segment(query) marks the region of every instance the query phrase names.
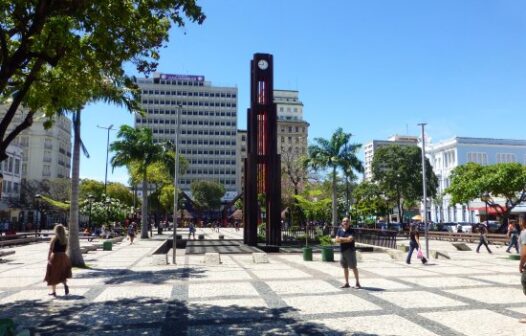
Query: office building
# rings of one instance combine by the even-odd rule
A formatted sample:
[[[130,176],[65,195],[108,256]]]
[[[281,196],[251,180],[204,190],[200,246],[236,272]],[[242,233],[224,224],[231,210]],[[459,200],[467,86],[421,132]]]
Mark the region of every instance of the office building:
[[[157,73],[151,78],[138,79],[137,83],[141,91],[141,105],[147,114],[143,116],[137,115],[135,119],[135,127],[147,127],[152,129],[155,141],[159,142],[174,141],[179,113],[181,121],[179,135],[180,152],[187,160],[189,164],[188,170],[179,180],[179,185],[182,190],[190,194],[192,181],[207,180],[216,181],[224,186],[226,191],[225,200],[234,198],[237,193],[236,167],[237,105],[237,88],[214,86],[202,76],[163,74]]]
[[[379,148],[391,145],[414,146],[418,145],[418,136],[400,135],[395,135],[385,140],[373,140],[369,142],[364,145],[364,179],[370,182],[373,178],[372,165],[375,151]]]

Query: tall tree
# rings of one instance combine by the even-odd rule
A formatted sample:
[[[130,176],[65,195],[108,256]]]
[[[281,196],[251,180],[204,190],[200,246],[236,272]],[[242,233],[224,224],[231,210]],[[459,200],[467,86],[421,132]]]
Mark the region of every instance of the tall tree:
[[[108,197],[112,198],[117,199],[122,203],[128,206],[128,207],[133,205],[133,194],[128,187],[120,183],[113,182],[109,182],[107,186],[107,191]]]
[[[510,214],[513,208],[526,200],[526,167],[518,163],[501,163],[493,165],[483,166],[476,163],[467,163],[453,169],[450,176],[450,185],[445,191],[451,195],[451,203],[456,204],[465,204],[475,199],[479,199],[503,218],[503,222],[501,226],[500,230],[505,229]],[[503,201],[499,203],[499,198]]]
[[[345,210],[347,217],[350,217],[350,204],[351,190],[352,184],[357,178],[355,172],[363,173],[364,169],[362,162],[358,159],[356,155],[361,146],[361,145],[355,144],[350,145],[346,145],[344,151],[344,156],[342,161],[340,165],[342,169],[345,181],[346,210]]]
[[[83,179],[80,183],[80,188],[79,197],[83,199],[87,199],[91,194],[93,196],[95,200],[101,200],[104,192],[104,183],[100,181],[89,179]]]
[[[115,153],[111,160],[111,164],[113,168],[123,166],[129,166],[136,163],[139,172],[142,177],[142,213],[141,222],[142,226],[141,233],[141,238],[148,238],[148,180],[147,175],[148,167],[154,163],[163,161],[166,157],[164,148],[162,145],[154,143],[151,129],[145,128],[136,129],[127,125],[122,125],[117,135],[118,140],[114,142],[110,145],[110,150]]]
[[[0,124],[0,161],[6,160],[6,148],[20,132],[31,126],[36,112],[41,110],[50,118],[65,105],[69,108],[78,97],[65,85],[63,78],[85,78],[77,71],[80,66],[98,82],[108,81],[109,85],[124,77],[123,65],[131,61],[140,73],[148,73],[156,68],[160,50],[168,39],[168,34],[172,25],[183,26],[186,19],[192,22],[202,23],[205,17],[195,0],[177,0],[153,1],[131,0],[127,1],[109,0],[74,1],[58,0],[52,1],[0,0],[0,101],[7,104],[7,110]],[[80,97],[81,105],[86,101],[85,97]]]
[[[68,253],[73,266],[81,267],[85,266],[80,248],[79,233],[79,187],[80,181],[79,177],[80,169],[80,156],[81,140],[80,133],[81,125],[80,123],[81,113],[79,109],[76,114],[73,114],[74,139],[73,146],[72,171],[71,194],[70,220],[69,233]]]
[[[375,183],[364,181],[357,185],[352,194],[356,202],[355,205],[355,209],[358,214],[366,218],[372,216],[383,216],[388,214],[389,208],[389,204],[380,187]]]
[[[423,196],[421,149],[416,146],[401,146],[396,144],[378,148],[375,152],[372,163],[373,179],[391,200],[396,203],[401,222],[404,220],[404,208],[413,204]],[[427,157],[425,160],[426,168],[426,178],[427,196],[432,198],[436,193],[438,185],[438,180]]]
[[[198,205],[201,210],[207,209],[214,210],[219,209],[221,205],[221,199],[225,193],[225,189],[223,185],[213,181],[204,181],[194,181],[191,185],[192,197],[194,201]]]
[[[345,133],[342,128],[338,128],[329,140],[321,138],[315,138],[316,145],[310,145],[308,148],[308,157],[304,164],[316,170],[323,170],[327,169],[330,171],[332,178],[332,225],[336,226],[338,221],[337,214],[337,170],[343,167],[343,163],[349,161],[349,158],[353,156],[353,151],[361,145],[348,144],[352,135],[351,133]],[[352,163],[356,166],[352,167],[358,171],[358,166],[356,164],[360,161],[356,159],[357,160]]]
[[[300,219],[300,212],[297,205],[298,201],[294,196],[303,191],[303,187],[307,177],[307,171],[304,164],[305,157],[297,153],[285,150],[282,146],[281,158],[282,170],[282,187],[281,185],[283,204],[288,204],[290,219],[291,220],[290,225],[295,225],[295,221]]]

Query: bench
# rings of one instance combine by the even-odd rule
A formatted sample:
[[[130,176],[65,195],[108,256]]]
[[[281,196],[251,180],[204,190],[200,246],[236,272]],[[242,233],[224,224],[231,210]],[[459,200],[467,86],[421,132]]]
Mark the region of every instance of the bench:
[[[0,240],[0,247],[10,246],[17,245],[27,244],[33,242],[37,242],[38,240],[38,238],[34,237],[29,237],[27,238],[23,238],[4,240]]]
[[[480,239],[480,235],[477,233],[465,233],[443,232],[433,232],[428,232],[429,238],[438,240],[455,241],[462,241],[472,243],[478,243]],[[492,244],[506,244],[510,239],[504,234],[497,234],[491,233],[486,235],[488,241]]]
[[[15,251],[14,250],[6,251],[1,251],[0,249],[0,262],[4,262],[4,261],[3,257],[6,256],[15,254]]]

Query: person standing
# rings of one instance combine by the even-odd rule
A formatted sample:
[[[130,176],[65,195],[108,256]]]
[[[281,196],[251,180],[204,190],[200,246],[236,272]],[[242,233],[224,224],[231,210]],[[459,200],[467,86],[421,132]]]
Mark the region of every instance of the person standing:
[[[60,223],[54,227],[54,238],[51,240],[48,255],[48,261],[44,280],[52,288],[52,292],[47,294],[56,297],[56,285],[60,283],[64,284],[65,295],[69,295],[69,288],[67,284],[67,279],[72,277],[72,269],[71,262],[66,253],[68,242],[64,226]]]
[[[409,233],[410,243],[408,254],[406,259],[406,263],[409,264],[411,263],[411,258],[414,250],[418,250],[417,251],[421,249],[421,245],[419,241],[419,233],[417,227],[417,226],[412,224],[410,227]],[[427,260],[422,254],[422,256],[421,260],[423,264],[427,264]]]
[[[135,222],[132,222],[128,227],[128,231],[127,231],[130,241],[130,245],[133,244],[133,243],[135,236],[136,225]]]
[[[345,283],[339,288],[349,288],[349,269],[352,269],[354,274],[355,280],[355,288],[361,288],[357,266],[355,243],[352,230],[350,227],[349,219],[347,217],[343,218],[341,226],[337,232],[335,241],[340,244],[341,256],[340,263],[344,271]]]
[[[510,239],[507,250],[506,251],[507,253],[511,253],[510,251],[512,247],[515,247],[517,253],[519,253],[518,239],[519,237],[520,228],[518,228],[516,223],[514,222],[516,221],[510,221],[509,225],[508,226],[508,230],[507,234],[509,239]]]
[[[526,221],[524,217],[521,217],[519,222],[521,231],[520,232],[519,240],[520,246],[520,254],[519,271],[521,274],[521,283],[523,290],[524,295],[526,295]],[[526,324],[526,318],[523,318],[518,321]]]
[[[481,224],[479,225],[480,239],[479,244],[476,249],[476,252],[479,253],[480,248],[483,244],[491,255],[492,252],[488,246],[487,235],[487,228],[485,224]]]

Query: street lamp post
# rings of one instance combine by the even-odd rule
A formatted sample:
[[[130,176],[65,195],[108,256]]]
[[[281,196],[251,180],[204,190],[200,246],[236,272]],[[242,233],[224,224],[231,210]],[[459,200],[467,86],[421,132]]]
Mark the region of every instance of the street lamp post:
[[[175,147],[174,182],[174,201],[173,224],[173,247],[172,262],[175,266],[176,262],[176,243],[177,221],[178,192],[177,189],[178,185],[179,163],[179,137],[181,118],[182,109],[182,105],[180,103],[177,107],[177,120],[175,138]]]
[[[105,129],[107,130],[107,147],[106,158],[105,175],[104,190],[104,194],[107,195],[107,180],[108,168],[109,150],[109,134],[113,127],[113,125],[112,123],[109,127],[105,127],[97,125],[98,128]]]
[[[105,200],[106,208],[106,219],[108,231],[110,231],[110,227],[111,228],[109,217],[110,219],[110,211],[111,199],[108,197],[107,196]]]
[[[1,199],[3,188],[3,181],[4,177],[2,173],[0,173],[0,199]]]
[[[36,194],[34,197],[37,208],[37,219],[35,222],[35,239],[38,235],[38,227],[40,226],[41,222],[41,216],[42,218],[41,209],[41,196],[40,194]]]
[[[481,198],[485,203],[486,227],[490,228],[489,227],[488,208],[488,203],[490,199],[491,196],[490,196],[489,192],[484,192]]]
[[[426,251],[426,257],[429,258],[429,243],[428,230],[429,232],[427,217],[427,197],[426,176],[425,153],[425,137],[424,128],[427,123],[420,123],[417,125],[421,126],[422,132],[422,172],[423,194],[423,213],[421,216],[424,222],[425,231]]]
[[[91,219],[92,207],[92,203],[94,199],[94,196],[90,194],[88,195],[89,209],[88,226],[89,230],[91,230]]]

